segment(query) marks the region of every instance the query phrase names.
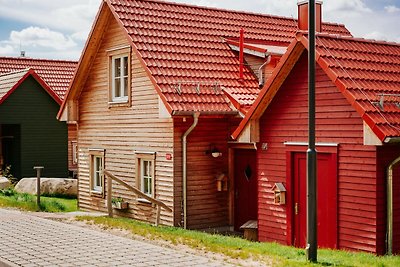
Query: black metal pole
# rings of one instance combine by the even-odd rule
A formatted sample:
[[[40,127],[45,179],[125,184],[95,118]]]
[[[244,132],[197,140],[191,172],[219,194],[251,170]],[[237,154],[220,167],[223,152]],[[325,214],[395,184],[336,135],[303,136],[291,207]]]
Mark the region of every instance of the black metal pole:
[[[313,262],[317,262],[317,152],[315,148],[315,27],[315,0],[309,0],[309,15],[308,19],[309,29],[309,43],[308,66],[309,70],[308,73],[308,84],[309,90],[308,94],[309,102],[309,146],[307,152],[307,243],[306,252],[307,260]]]
[[[35,169],[37,173],[37,207],[39,211],[40,209],[40,203],[41,187],[40,189],[41,185],[41,179],[40,181],[41,175],[41,171],[45,168],[42,166],[36,166],[32,168]]]

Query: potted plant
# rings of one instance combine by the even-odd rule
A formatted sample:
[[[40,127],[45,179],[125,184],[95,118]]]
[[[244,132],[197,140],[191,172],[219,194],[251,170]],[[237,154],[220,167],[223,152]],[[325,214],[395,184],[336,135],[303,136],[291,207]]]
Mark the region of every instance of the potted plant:
[[[121,210],[125,210],[128,209],[128,202],[124,201],[123,198],[119,197],[117,198],[112,198],[112,207],[115,209]]]

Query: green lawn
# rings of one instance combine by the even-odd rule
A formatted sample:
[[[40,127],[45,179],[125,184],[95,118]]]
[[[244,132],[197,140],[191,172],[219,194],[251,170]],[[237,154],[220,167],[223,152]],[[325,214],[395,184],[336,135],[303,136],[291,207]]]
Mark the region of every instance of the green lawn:
[[[37,206],[36,200],[36,196],[28,194],[17,193],[12,189],[4,189],[0,191],[0,207],[13,207],[22,209],[30,211],[35,211],[39,210]],[[41,196],[40,210],[47,212],[69,212],[77,210],[77,200],[69,198],[47,197]]]
[[[322,249],[318,249],[318,264],[306,263],[304,249],[299,249],[292,247],[284,246],[274,243],[267,243],[251,242],[240,238],[217,235],[171,227],[157,227],[130,219],[124,218],[92,217],[83,216],[76,219],[102,225],[106,227],[120,228],[128,230],[135,234],[151,239],[158,239],[167,240],[175,244],[184,244],[197,249],[202,249],[213,252],[220,253],[232,258],[243,258],[241,259],[253,258],[270,264],[272,259],[273,266],[383,266],[400,266],[400,257],[392,256],[379,257],[366,253],[360,253]]]

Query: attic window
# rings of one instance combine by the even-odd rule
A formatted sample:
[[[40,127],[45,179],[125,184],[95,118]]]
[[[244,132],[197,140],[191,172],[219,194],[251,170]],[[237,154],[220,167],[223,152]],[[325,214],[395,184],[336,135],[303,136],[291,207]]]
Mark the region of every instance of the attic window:
[[[114,49],[108,51],[109,59],[109,70],[110,94],[109,98],[110,104],[116,104],[125,103],[129,104],[131,85],[130,48],[126,48]]]
[[[126,102],[128,99],[128,83],[129,71],[128,55],[123,55],[121,56],[116,56],[112,57],[112,102]]]

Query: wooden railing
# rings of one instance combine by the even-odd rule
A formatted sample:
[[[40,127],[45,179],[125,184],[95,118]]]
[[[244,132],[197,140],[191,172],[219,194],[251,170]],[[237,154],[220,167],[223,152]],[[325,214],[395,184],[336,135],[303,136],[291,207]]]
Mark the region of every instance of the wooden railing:
[[[118,178],[107,170],[102,171],[107,178],[107,203],[108,213],[111,218],[113,216],[112,201],[112,180],[116,181],[117,182],[136,194],[137,196],[147,200],[148,201],[155,205],[157,209],[155,225],[157,226],[159,225],[161,208],[165,208],[164,209],[169,212],[172,212],[172,209],[162,202],[147,195],[142,192],[138,189],[130,185]]]

